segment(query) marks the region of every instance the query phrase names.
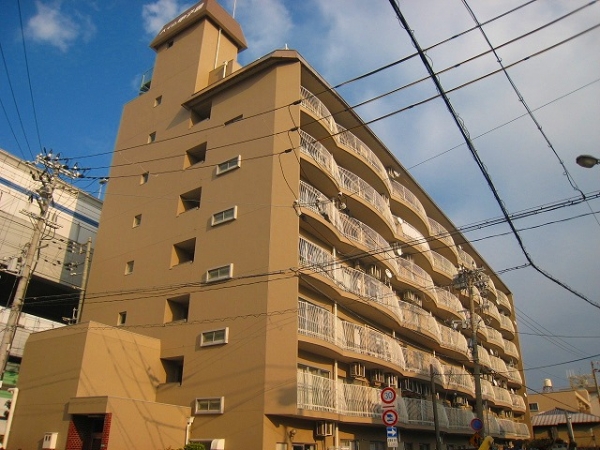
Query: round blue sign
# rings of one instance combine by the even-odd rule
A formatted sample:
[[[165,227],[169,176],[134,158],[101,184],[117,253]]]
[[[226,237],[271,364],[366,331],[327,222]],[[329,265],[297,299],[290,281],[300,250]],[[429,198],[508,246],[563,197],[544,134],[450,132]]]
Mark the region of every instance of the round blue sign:
[[[479,431],[482,430],[483,426],[483,424],[482,420],[478,418],[475,418],[471,420],[470,424],[471,428],[475,431]]]

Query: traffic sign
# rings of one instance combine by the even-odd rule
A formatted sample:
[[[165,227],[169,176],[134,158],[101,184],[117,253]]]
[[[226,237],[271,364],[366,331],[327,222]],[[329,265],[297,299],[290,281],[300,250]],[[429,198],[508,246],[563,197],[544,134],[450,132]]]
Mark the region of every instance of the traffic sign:
[[[396,438],[388,438],[387,441],[387,446],[390,448],[397,448],[398,446],[398,439]]]
[[[483,426],[483,423],[481,419],[477,418],[473,418],[470,423],[471,428],[475,431],[477,432],[482,430]]]
[[[398,419],[398,415],[396,411],[392,409],[391,410],[387,410],[383,412],[382,417],[382,419],[383,423],[387,426],[392,427],[397,424]]]
[[[393,388],[389,387],[386,387],[381,391],[380,396],[383,403],[388,405],[394,403],[396,399],[396,392]]]
[[[393,426],[389,426],[386,428],[387,438],[397,438],[398,436],[397,428]]]

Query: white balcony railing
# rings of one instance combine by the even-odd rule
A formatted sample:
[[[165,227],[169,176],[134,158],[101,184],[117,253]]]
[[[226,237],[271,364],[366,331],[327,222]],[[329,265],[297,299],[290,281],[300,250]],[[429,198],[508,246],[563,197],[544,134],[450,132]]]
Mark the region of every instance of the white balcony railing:
[[[512,309],[509,301],[508,298],[505,293],[499,290],[496,291],[497,296],[497,300],[499,305],[505,307],[508,312],[512,312]]]
[[[433,267],[437,272],[441,272],[447,275],[450,279],[454,279],[457,274],[457,269],[455,265],[449,260],[440,254],[434,251],[430,252],[432,259],[432,263]]]
[[[500,320],[501,328],[508,331],[512,334],[514,335],[515,334],[515,330],[514,325],[510,317],[504,315],[500,315]]]
[[[337,163],[329,151],[319,142],[307,133],[301,130],[300,131],[300,148],[301,152],[311,157],[316,162],[339,184],[339,175]]]
[[[432,218],[428,217],[429,226],[430,230],[432,236],[444,243],[450,248],[456,251],[456,247],[454,242],[449,232],[440,224]]]

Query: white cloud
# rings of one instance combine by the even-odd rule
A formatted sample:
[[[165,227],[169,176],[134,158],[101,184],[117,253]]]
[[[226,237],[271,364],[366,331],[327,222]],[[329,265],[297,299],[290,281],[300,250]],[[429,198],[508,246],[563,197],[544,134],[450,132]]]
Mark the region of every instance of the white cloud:
[[[182,12],[190,7],[193,3],[182,2],[178,0],[158,0],[154,2],[146,4],[142,6],[142,15],[145,31],[149,34],[157,34],[164,25],[176,17]]]
[[[61,10],[61,2],[57,2],[50,4],[45,4],[36,0],[36,15],[29,19],[26,29],[27,36],[37,42],[49,44],[64,52],[80,38],[84,41],[88,41],[95,34],[95,28],[90,18],[77,12],[67,13]]]

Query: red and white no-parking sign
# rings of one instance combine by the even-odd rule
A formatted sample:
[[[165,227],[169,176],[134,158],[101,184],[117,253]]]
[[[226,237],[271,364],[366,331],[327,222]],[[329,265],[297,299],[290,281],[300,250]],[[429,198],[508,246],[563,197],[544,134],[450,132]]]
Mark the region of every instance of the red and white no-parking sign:
[[[392,409],[383,412],[382,416],[382,420],[385,425],[388,426],[393,426],[397,424],[398,419],[398,415],[396,411]]]

